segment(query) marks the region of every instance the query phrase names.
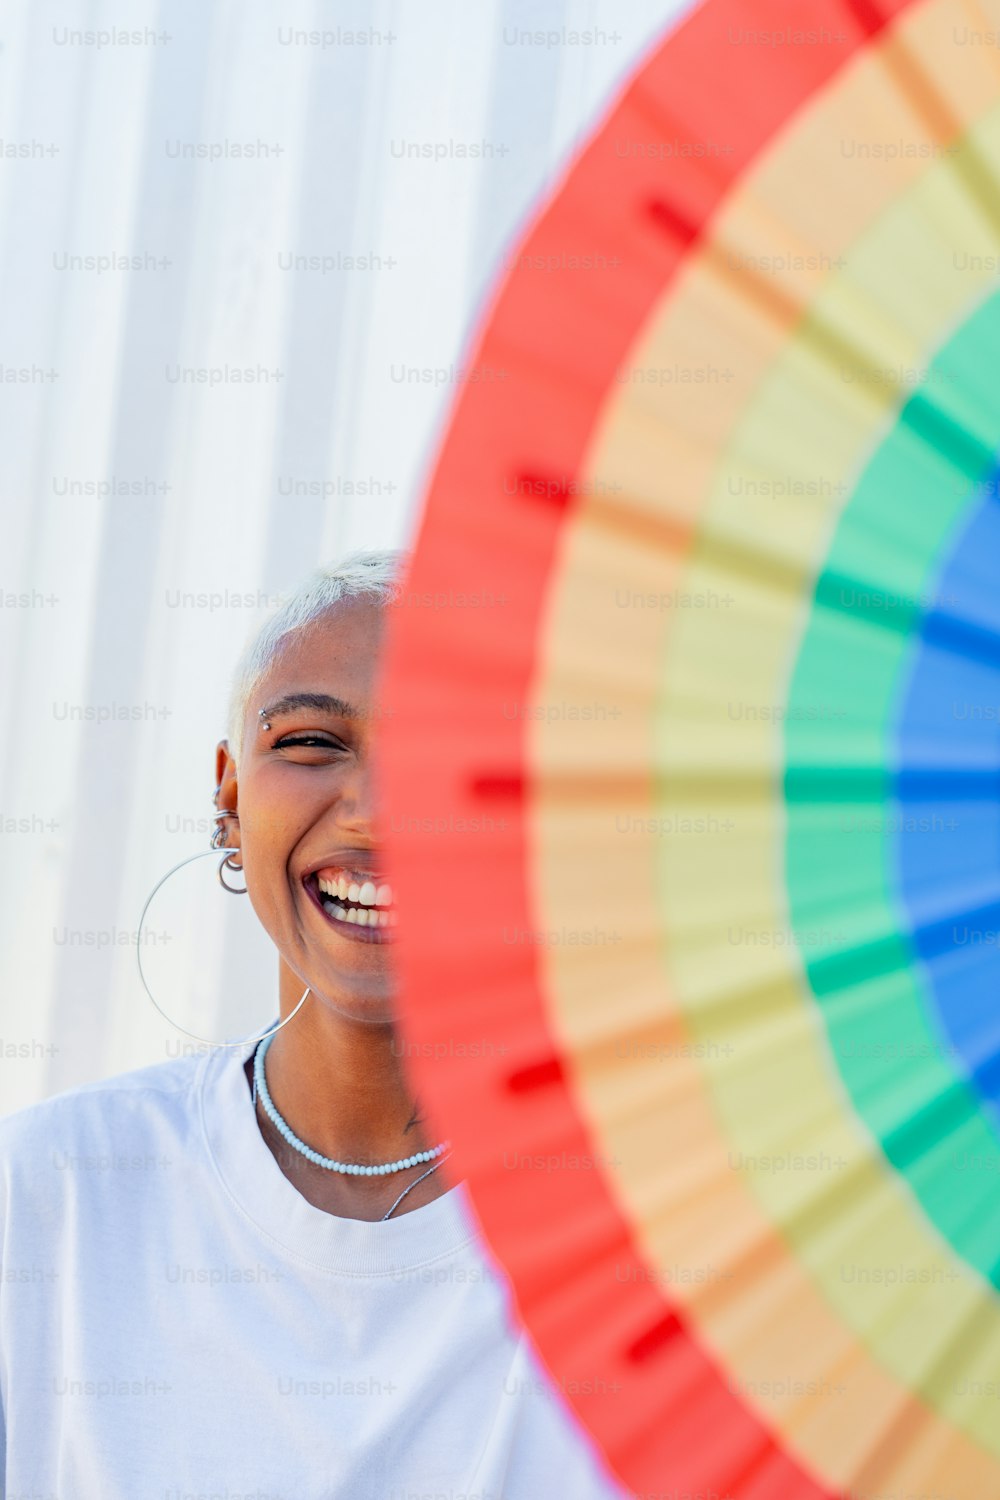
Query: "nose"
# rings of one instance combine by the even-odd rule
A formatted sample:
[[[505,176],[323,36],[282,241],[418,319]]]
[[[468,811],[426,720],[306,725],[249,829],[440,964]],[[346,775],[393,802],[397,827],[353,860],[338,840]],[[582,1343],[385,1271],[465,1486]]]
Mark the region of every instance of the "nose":
[[[344,766],[338,782],[335,815],[338,826],[354,833],[370,837],[375,829],[377,814],[377,796],[372,757],[362,752],[351,756]]]

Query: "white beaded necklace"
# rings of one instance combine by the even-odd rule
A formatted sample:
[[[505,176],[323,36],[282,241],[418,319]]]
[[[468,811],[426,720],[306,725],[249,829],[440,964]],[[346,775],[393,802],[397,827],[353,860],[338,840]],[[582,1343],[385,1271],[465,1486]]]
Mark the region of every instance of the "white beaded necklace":
[[[258,1094],[269,1118],[285,1140],[308,1160],[325,1169],[349,1175],[362,1176],[390,1175],[415,1165],[435,1160],[447,1150],[450,1142],[446,1141],[430,1149],[390,1163],[366,1166],[359,1164],[343,1163],[320,1154],[300,1140],[274,1106],[267,1087],[263,1060],[275,1033],[271,1032],[256,1048],[254,1059],[254,1079],[253,1098],[255,1107]],[[430,1170],[434,1170],[442,1163],[438,1162]],[[416,1186],[422,1177],[409,1186]]]

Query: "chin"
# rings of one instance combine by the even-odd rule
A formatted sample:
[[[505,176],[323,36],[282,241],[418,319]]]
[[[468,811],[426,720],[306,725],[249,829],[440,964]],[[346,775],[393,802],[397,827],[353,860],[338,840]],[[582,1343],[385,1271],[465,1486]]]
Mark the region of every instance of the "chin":
[[[312,998],[319,1002],[326,1010],[344,1019],[361,1024],[386,1026],[394,1024],[398,1016],[393,993],[374,992],[355,981],[341,979],[339,983],[325,982],[322,988],[313,988]]]
[[[396,1020],[398,1012],[396,978],[385,947],[378,944],[363,944],[335,937],[321,946],[311,939],[304,952],[300,948],[293,970],[303,987],[309,983],[313,997],[329,1010],[349,1019],[372,1024],[389,1024]]]

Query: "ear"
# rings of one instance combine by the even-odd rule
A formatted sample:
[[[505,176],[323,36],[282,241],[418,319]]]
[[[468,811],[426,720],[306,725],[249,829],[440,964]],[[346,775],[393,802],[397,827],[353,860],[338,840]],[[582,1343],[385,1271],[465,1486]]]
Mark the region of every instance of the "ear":
[[[218,743],[216,751],[216,779],[219,787],[214,799],[217,809],[237,810],[237,785],[236,764],[230,753],[228,741],[224,739]],[[240,837],[239,822],[235,817],[215,824],[225,828],[225,843],[232,848],[240,847]]]
[[[216,800],[219,807],[226,806],[235,809],[237,805],[236,797],[237,785],[236,763],[230,753],[228,739],[223,739],[218,742],[216,750],[216,770],[215,777],[219,790]]]

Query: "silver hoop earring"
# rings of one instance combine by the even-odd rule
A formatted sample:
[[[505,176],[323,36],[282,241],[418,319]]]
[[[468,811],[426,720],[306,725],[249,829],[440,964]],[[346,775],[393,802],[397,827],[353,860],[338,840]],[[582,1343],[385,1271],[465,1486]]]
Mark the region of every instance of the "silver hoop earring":
[[[227,869],[234,872],[242,872],[242,866],[236,866],[231,861],[232,853],[238,851],[228,851],[218,866],[218,878],[224,890],[231,894],[244,894],[248,891],[246,885],[239,887],[232,886],[226,880],[223,872]]]
[[[213,816],[218,825],[213,833],[210,843],[214,851],[225,848],[225,835],[224,821],[227,817],[239,821],[239,814],[234,810],[223,809],[216,812]],[[246,894],[247,886],[237,887],[229,884],[225,879],[224,870],[228,869],[234,872],[242,871],[242,866],[233,865],[230,851],[224,855],[218,869],[218,877],[223,889],[232,894]]]
[[[203,1037],[179,1025],[161,1007],[150,989],[142,964],[142,930],[148,909],[156,894],[169,878],[182,868],[200,858],[213,857],[216,851],[212,848],[199,851],[179,862],[160,879],[150,892],[144,903],[137,927],[136,956],[140,980],[147,995],[159,1014],[180,1032],[198,1042],[215,1047],[242,1047],[259,1041],[287,1025],[300,1010],[310,993],[311,986],[307,986],[300,999],[285,1019],[255,1035],[235,1040],[220,1041]],[[227,863],[231,856],[240,851],[236,848],[225,848],[223,864]],[[219,877],[226,889],[236,893],[235,889],[225,885],[220,866]],[[240,869],[236,865],[230,869]]]
[[[233,810],[223,809],[215,812],[212,816],[218,825],[213,832],[210,842],[212,848],[218,850],[224,847],[226,832],[222,821],[230,817],[238,822],[238,813]]]

